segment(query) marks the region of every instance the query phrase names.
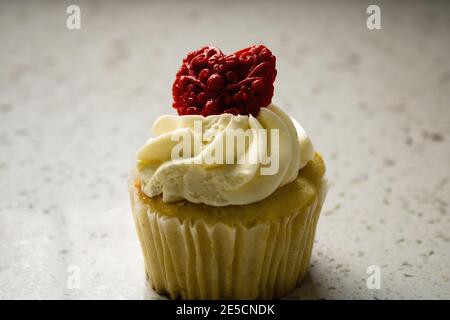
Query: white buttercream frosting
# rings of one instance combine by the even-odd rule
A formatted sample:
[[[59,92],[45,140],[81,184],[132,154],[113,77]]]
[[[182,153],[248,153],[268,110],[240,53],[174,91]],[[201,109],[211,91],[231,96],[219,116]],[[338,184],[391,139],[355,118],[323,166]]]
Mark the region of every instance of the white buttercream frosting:
[[[222,114],[205,117],[197,115],[185,116],[161,116],[154,122],[152,130],[154,135],[138,152],[138,174],[140,178],[142,191],[150,197],[162,194],[163,201],[172,202],[184,199],[194,203],[202,203],[214,206],[239,205],[248,204],[264,199],[280,187],[296,179],[299,171],[312,158],[314,153],[312,143],[299,123],[280,108],[272,104],[260,110],[257,117],[240,115]],[[228,134],[240,129],[248,134],[246,142],[238,149],[239,143],[232,144]],[[185,143],[183,146],[191,146],[190,152],[176,152],[177,157],[173,156],[174,150],[179,150],[183,139]],[[262,140],[261,132],[267,132]],[[228,141],[230,145],[234,148],[227,148]],[[277,136],[271,133],[278,132]]]

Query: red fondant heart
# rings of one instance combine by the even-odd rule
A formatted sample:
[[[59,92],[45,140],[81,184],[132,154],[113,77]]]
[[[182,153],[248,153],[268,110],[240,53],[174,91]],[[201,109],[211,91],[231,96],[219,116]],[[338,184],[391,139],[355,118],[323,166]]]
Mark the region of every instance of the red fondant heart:
[[[173,107],[177,110],[179,115],[198,114],[205,116],[226,113],[249,115],[257,115],[261,107],[265,107],[270,104],[273,94],[274,88],[273,84],[277,73],[275,67],[276,59],[269,49],[262,45],[255,45],[226,56],[216,47],[204,47],[190,53],[183,59],[183,63],[177,74],[172,90],[174,102]]]

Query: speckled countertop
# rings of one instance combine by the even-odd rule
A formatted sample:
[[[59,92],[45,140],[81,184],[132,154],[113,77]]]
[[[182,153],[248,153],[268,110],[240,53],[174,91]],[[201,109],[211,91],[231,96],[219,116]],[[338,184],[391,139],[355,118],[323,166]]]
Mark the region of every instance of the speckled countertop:
[[[327,161],[330,189],[318,227],[311,269],[305,283],[287,298],[365,298],[450,298],[450,36],[450,2],[376,2],[382,9],[382,30],[368,31],[365,23],[367,2],[248,2],[91,2],[1,1],[0,9],[0,298],[127,298],[159,298],[145,284],[142,259],[130,212],[127,188],[127,175],[133,164],[135,152],[148,138],[151,124],[158,115],[172,113],[170,88],[181,59],[186,52],[205,44],[215,44],[228,53],[256,42],[265,44],[278,56],[278,72],[274,102],[282,106],[302,123]],[[81,7],[82,27],[78,32],[65,28],[66,7],[74,2]],[[381,269],[381,288],[376,290],[366,288],[367,267],[375,264]],[[75,265],[80,275],[79,289],[66,286]]]

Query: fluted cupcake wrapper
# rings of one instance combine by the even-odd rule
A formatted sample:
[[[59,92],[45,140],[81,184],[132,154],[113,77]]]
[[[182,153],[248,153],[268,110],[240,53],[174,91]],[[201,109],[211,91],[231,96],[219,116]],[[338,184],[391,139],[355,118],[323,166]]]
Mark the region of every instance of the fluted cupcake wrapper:
[[[167,294],[172,298],[193,299],[269,299],[285,296],[300,283],[308,269],[314,239],[315,229],[326,193],[326,182],[323,181],[317,197],[313,204],[301,212],[297,212],[273,221],[261,223],[248,227],[238,223],[232,226],[221,223],[209,225],[203,220],[181,220],[176,217],[167,217],[154,212],[139,197],[135,188],[131,187],[132,207],[138,235],[143,251],[147,275],[153,287],[158,293]]]

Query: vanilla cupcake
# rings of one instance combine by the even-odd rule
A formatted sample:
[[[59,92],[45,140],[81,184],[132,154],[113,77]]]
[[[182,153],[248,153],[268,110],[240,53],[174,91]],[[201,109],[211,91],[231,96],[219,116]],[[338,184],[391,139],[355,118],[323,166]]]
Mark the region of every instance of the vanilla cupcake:
[[[193,299],[266,299],[282,297],[290,292],[300,283],[308,269],[316,226],[326,191],[324,162],[319,153],[315,152],[309,138],[301,126],[282,109],[270,103],[276,74],[275,58],[265,46],[254,46],[226,56],[215,47],[204,47],[187,55],[173,85],[174,104],[179,116],[160,116],[153,125],[153,137],[138,151],[136,169],[131,179],[130,190],[133,214],[144,257],[147,277],[155,290],[172,298]]]

